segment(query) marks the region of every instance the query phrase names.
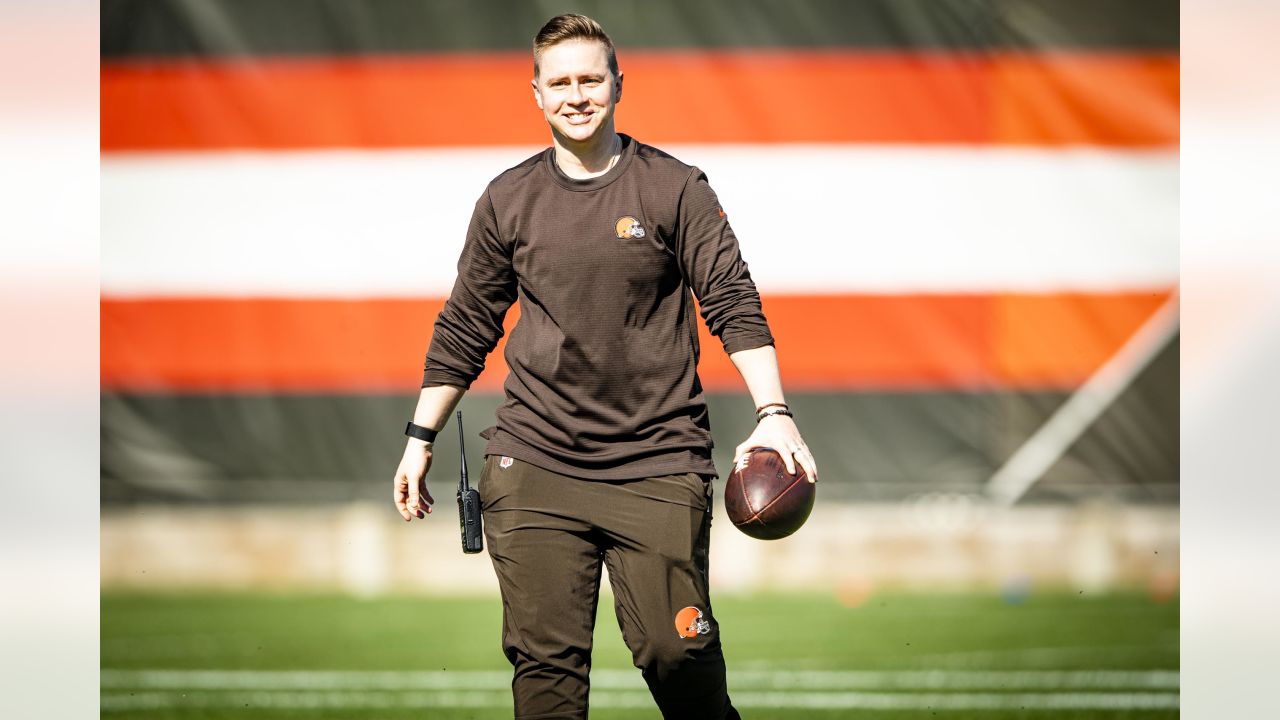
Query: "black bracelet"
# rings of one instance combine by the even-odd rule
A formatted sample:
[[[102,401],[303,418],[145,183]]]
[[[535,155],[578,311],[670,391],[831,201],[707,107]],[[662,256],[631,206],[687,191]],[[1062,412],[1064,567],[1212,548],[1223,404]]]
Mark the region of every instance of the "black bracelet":
[[[437,435],[437,431],[432,429],[417,425],[409,420],[405,430],[405,435],[411,437],[421,440],[428,443],[432,443],[435,439]]]
[[[765,410],[756,415],[756,422],[758,423],[766,417],[778,415],[794,418],[794,414],[787,409],[776,409],[772,410]]]

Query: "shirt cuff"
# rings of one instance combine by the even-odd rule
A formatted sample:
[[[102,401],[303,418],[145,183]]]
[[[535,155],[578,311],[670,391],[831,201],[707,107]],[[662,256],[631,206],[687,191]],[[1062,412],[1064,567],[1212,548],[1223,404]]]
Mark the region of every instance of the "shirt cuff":
[[[475,378],[469,378],[447,369],[436,367],[429,367],[424,370],[422,388],[445,385],[456,386],[464,389],[468,389]]]
[[[741,351],[776,345],[773,338],[770,334],[746,333],[722,337],[722,343],[727,355]]]

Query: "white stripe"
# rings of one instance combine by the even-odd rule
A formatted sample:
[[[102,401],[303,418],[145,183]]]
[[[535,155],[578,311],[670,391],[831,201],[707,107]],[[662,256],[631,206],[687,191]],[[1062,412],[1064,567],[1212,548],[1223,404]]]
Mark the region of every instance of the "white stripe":
[[[991,710],[1014,709],[1095,710],[1178,709],[1180,697],[1174,693],[1134,693],[940,694],[743,692],[731,694],[733,704],[740,708],[866,709],[889,710],[923,709],[942,710]],[[100,698],[101,711],[150,710],[172,708],[253,708],[290,709],[357,708],[372,709],[460,707],[473,708],[510,708],[512,702],[510,693],[480,692],[393,693],[316,691],[308,692],[273,692],[267,691],[219,693],[173,692],[105,693]],[[596,691],[591,692],[590,705],[597,708],[653,708],[655,703],[646,691]]]
[[[797,146],[674,146],[666,149],[706,170],[734,226],[758,286],[765,292],[869,292],[1129,289],[1172,285],[1178,277],[1178,157],[1172,152],[937,147]],[[403,151],[169,154],[154,156],[108,155],[101,163],[102,289],[107,295],[440,296],[448,293],[472,207],[490,178],[538,149],[534,148]]]
[[[787,690],[918,689],[922,690],[1029,689],[1057,690],[1078,689],[1178,689],[1179,672],[1162,670],[1146,671],[1103,670],[1075,671],[960,671],[938,670],[914,671],[811,671],[729,670],[729,685],[768,690]],[[266,671],[198,670],[102,670],[100,682],[102,688],[233,690],[480,690],[509,688],[512,677],[508,671]],[[592,688],[622,690],[645,688],[638,671],[597,669],[591,673]]]

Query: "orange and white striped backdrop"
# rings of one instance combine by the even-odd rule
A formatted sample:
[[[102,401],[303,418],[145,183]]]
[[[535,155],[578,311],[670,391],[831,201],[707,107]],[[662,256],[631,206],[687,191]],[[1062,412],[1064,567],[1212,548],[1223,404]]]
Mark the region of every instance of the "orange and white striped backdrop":
[[[599,18],[614,36],[626,81],[618,128],[706,170],[739,236],[776,336],[787,389],[810,396],[817,444],[835,458],[850,433],[886,417],[909,438],[900,449],[869,444],[841,473],[857,483],[868,451],[877,482],[940,480],[929,471],[951,458],[963,469],[940,481],[977,482],[1067,393],[1111,357],[1178,285],[1178,63],[1177,3],[1025,0],[986,3],[870,0],[685,4],[664,0],[642,6],[566,3]],[[199,13],[174,0],[104,3],[102,18],[102,379],[104,394],[104,477],[121,484],[120,497],[146,496],[128,478],[155,470],[126,443],[112,443],[115,417],[139,418],[194,457],[209,458],[164,424],[223,403],[302,396],[341,403],[414,394],[435,314],[449,292],[471,206],[490,178],[549,143],[529,89],[529,39],[544,19],[516,0],[415,4],[372,2],[345,8],[306,2],[215,0]],[[1176,484],[1176,416],[1138,434],[1141,460],[1084,450],[1069,478]],[[1034,412],[999,414],[987,441],[970,439],[973,407],[989,416],[994,396],[1022,398]],[[700,371],[708,390],[737,393],[742,383],[722,352],[705,352]],[[292,472],[242,461],[214,463],[219,478],[288,475]],[[499,348],[475,389],[499,393],[505,372]],[[1153,393],[1177,393],[1176,362],[1145,381]]]

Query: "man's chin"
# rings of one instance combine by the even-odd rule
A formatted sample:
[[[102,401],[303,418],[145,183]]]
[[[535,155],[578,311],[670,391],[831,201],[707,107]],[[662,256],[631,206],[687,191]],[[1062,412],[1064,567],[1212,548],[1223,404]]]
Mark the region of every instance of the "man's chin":
[[[557,131],[565,140],[575,143],[583,143],[590,142],[599,132],[599,126],[583,126],[558,127]]]

